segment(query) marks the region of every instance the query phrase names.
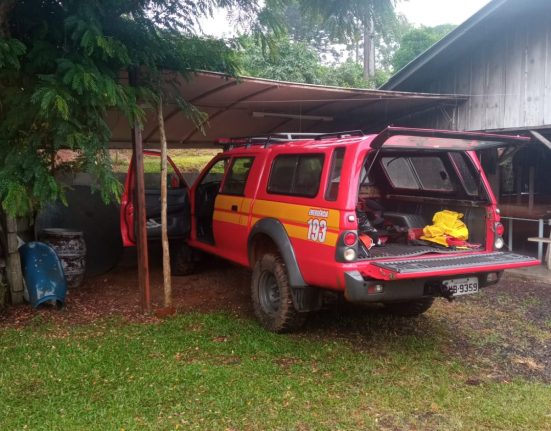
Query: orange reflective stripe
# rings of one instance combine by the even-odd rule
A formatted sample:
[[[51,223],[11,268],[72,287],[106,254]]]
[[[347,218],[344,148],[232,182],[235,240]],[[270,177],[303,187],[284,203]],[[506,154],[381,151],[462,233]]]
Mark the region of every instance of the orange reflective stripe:
[[[290,238],[305,240],[322,245],[335,246],[337,242],[339,231],[340,215],[338,210],[321,208],[314,206],[300,205],[262,200],[254,200],[238,196],[218,195],[215,201],[215,210],[213,216],[213,220],[245,226],[248,224],[251,211],[250,223],[251,227],[262,218],[274,218],[281,222]],[[232,211],[232,206],[237,206],[238,211]]]
[[[253,212],[253,217],[272,217],[282,221],[301,224],[305,223],[312,218],[317,218],[326,220],[328,229],[339,231],[340,215],[339,210],[331,209],[326,209],[315,206],[301,205],[261,200],[254,201]]]

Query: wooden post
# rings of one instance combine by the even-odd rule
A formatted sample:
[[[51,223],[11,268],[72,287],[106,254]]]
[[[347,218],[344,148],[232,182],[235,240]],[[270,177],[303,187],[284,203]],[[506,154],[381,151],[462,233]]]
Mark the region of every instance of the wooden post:
[[[535,168],[534,166],[530,166],[529,171],[529,204],[528,206],[530,214],[532,213],[534,205],[535,185]]]
[[[23,283],[21,263],[18,249],[17,228],[17,222],[16,218],[4,213],[5,229],[5,234],[6,242],[5,247],[6,253],[6,276],[10,291],[11,303],[14,304],[19,304],[23,302]]]
[[[161,220],[162,240],[163,262],[163,275],[164,297],[164,306],[168,309],[172,307],[172,298],[171,275],[170,258],[169,243],[167,231],[167,177],[168,173],[167,166],[167,142],[164,124],[163,109],[163,101],[160,95],[158,107],[158,120],[161,148]]]
[[[146,221],[145,192],[144,173],[143,150],[143,144],[141,128],[138,124],[134,124],[131,132],[132,136],[133,160],[133,164],[135,172],[135,197],[136,211],[134,215],[134,219],[137,224],[137,240],[138,262],[138,285],[141,295],[141,308],[144,313],[149,313],[151,309],[150,280],[149,273],[148,251]],[[137,69],[129,69],[129,84],[136,87],[138,79],[137,74]]]
[[[522,179],[523,171],[522,166],[519,166],[516,173],[517,177],[516,178],[516,194],[517,192],[516,199],[516,203],[520,205],[522,202],[522,193],[523,183]]]

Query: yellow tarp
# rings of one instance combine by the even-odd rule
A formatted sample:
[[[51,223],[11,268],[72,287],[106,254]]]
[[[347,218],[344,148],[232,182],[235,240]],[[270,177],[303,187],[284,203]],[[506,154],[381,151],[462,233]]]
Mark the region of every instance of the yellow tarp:
[[[439,244],[444,246],[448,246],[447,237],[451,237],[457,239],[466,241],[468,238],[468,227],[460,220],[464,214],[447,210],[443,210],[434,214],[433,219],[433,225],[426,226],[423,230],[424,235],[420,237],[421,239]]]

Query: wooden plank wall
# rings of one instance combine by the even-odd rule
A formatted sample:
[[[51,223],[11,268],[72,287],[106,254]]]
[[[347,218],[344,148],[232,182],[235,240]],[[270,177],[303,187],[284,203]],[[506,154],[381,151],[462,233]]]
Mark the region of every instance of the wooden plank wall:
[[[415,123],[430,127],[465,130],[489,130],[529,128],[537,128],[551,126],[551,20],[546,14],[534,14],[530,16],[517,17],[502,21],[497,29],[482,29],[479,42],[464,52],[458,52],[452,60],[422,86],[414,90],[427,92],[470,95],[469,100],[458,107],[455,115],[430,115],[416,118]]]

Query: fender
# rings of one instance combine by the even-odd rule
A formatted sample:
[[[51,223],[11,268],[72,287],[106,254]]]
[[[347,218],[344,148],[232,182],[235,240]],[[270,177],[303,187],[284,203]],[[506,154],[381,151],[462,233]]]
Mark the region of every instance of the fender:
[[[303,287],[307,286],[300,271],[293,248],[287,233],[281,222],[273,218],[265,218],[258,221],[253,227],[250,232],[248,241],[249,263],[254,264],[251,260],[252,243],[255,235],[261,233],[270,237],[277,246],[287,268],[290,283],[292,287]]]

